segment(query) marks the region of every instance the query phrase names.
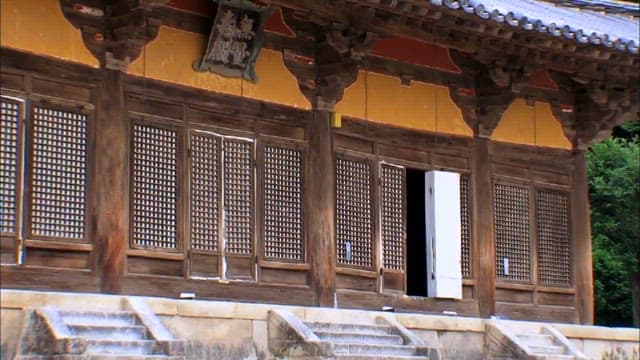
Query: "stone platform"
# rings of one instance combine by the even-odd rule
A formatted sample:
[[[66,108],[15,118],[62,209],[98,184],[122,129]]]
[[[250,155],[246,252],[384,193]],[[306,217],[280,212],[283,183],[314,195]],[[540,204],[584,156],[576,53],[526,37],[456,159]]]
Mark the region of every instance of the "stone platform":
[[[380,316],[400,324],[422,339],[429,347],[437,349],[440,359],[485,359],[485,337],[487,324],[495,322],[514,329],[536,325],[536,323],[451,316],[338,309],[311,307],[287,306],[218,301],[190,300],[144,297],[128,297],[142,301],[157,315],[167,329],[177,337],[185,340],[185,359],[275,359],[269,349],[268,310],[285,310],[307,322],[369,324]],[[6,289],[0,289],[1,339],[0,355],[2,359],[14,359],[19,343],[26,310],[44,307],[52,307],[77,311],[118,311],[126,298],[121,296],[81,293],[42,292]],[[543,324],[552,327],[568,339],[574,347],[592,359],[600,359],[612,352],[626,353],[631,359],[638,359],[640,335],[638,329],[558,324]]]

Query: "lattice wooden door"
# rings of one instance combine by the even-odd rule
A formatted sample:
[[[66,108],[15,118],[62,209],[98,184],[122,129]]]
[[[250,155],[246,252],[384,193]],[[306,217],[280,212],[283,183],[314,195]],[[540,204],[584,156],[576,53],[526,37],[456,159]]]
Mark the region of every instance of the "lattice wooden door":
[[[17,239],[20,231],[19,222],[19,190],[21,181],[19,177],[20,157],[20,128],[24,109],[23,102],[19,100],[2,96],[0,100],[1,111],[0,116],[0,219],[0,264],[15,264],[17,260]]]
[[[190,137],[190,254],[191,276],[196,277],[216,277],[221,276],[232,279],[255,279],[255,250],[254,221],[255,217],[254,184],[254,144],[252,140],[228,137],[200,131],[192,131]]]
[[[406,230],[406,172],[404,167],[389,164],[380,163],[380,172],[381,241],[382,275],[382,290],[406,291]]]

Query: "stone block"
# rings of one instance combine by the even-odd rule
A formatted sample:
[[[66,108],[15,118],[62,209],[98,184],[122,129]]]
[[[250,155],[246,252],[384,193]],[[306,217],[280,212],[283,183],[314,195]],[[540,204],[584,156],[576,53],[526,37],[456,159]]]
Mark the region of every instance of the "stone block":
[[[23,313],[21,310],[9,308],[2,308],[0,311],[0,359],[12,359],[15,357],[20,338],[24,318]]]
[[[442,359],[473,360],[481,360],[485,358],[483,353],[484,345],[484,334],[472,332],[445,331],[447,332],[438,332],[439,348]]]
[[[233,318],[235,315],[235,303],[229,302],[221,302],[215,301],[215,302],[195,300],[180,300],[177,306],[177,312],[178,316],[185,317],[221,318]]]
[[[23,309],[24,308],[34,308],[42,306],[45,306],[48,293],[42,292],[18,290],[4,289],[0,289],[0,307],[5,308]]]
[[[459,331],[480,332],[484,332],[484,324],[483,319],[475,318],[454,317],[433,315],[405,314],[397,314],[397,320],[404,326],[411,329],[438,330],[441,331]]]
[[[274,307],[266,304],[244,303],[236,303],[234,311],[234,318],[252,320],[266,320],[268,311]]]
[[[77,311],[118,311],[122,309],[122,297],[115,295],[94,294],[84,293],[61,293],[51,292],[46,294],[46,306]]]
[[[304,309],[304,320],[314,322],[340,323],[363,324],[370,324],[374,323],[375,317],[379,314],[375,312],[360,310],[351,310],[327,308],[315,308],[309,307]]]
[[[144,300],[154,313],[158,315],[172,316],[178,314],[178,307],[179,303],[184,300],[178,300],[162,298],[150,297],[148,298],[144,298]]]

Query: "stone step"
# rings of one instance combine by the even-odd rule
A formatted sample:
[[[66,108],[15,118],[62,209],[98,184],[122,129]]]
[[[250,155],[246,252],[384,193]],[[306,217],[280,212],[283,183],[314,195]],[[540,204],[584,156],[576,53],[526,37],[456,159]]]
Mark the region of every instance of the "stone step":
[[[342,343],[333,343],[335,354],[364,355],[387,356],[389,355],[398,356],[416,355],[416,347],[403,345],[376,345],[364,344]]]
[[[517,336],[521,341],[527,345],[536,345],[540,346],[555,345],[553,336],[546,334],[517,334]]]
[[[532,353],[537,354],[565,354],[566,350],[563,346],[553,345],[540,346],[538,345],[531,345],[527,346]]]
[[[185,356],[178,356],[156,355],[133,355],[111,354],[94,354],[96,355],[91,355],[85,360],[185,360]]]
[[[335,360],[429,360],[429,358],[424,356],[412,355],[374,355],[370,354],[368,355],[346,354],[340,354],[335,356]]]
[[[107,354],[130,355],[155,355],[161,352],[155,340],[116,340],[94,339],[89,339],[87,352],[91,354]]]
[[[576,357],[573,355],[548,354],[549,355],[545,355],[545,360],[576,360]]]
[[[85,325],[75,324],[69,326],[75,335],[89,339],[125,340],[140,340],[147,339],[147,332],[145,326],[133,325],[120,326],[104,325]]]
[[[68,326],[81,325],[91,325],[114,326],[122,326],[137,325],[137,320],[134,313],[125,311],[115,312],[82,312],[60,311],[63,320]]]
[[[390,327],[385,325],[367,324],[346,324],[334,323],[312,322],[304,322],[312,331],[342,333],[369,335],[381,335],[394,334],[394,330]]]
[[[315,333],[320,339],[336,343],[349,343],[366,344],[389,345],[403,345],[404,341],[402,337],[398,335],[384,334],[371,334],[349,333],[338,332],[320,331],[316,331]]]

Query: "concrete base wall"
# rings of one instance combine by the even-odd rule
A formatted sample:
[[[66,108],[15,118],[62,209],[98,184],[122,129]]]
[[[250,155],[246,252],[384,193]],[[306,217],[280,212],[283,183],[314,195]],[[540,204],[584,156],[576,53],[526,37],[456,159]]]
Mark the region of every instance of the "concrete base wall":
[[[274,359],[268,349],[267,313],[269,309],[280,308],[288,310],[304,320],[343,323],[370,323],[378,316],[385,316],[396,320],[422,338],[429,346],[438,348],[443,359],[484,359],[483,350],[485,319],[473,318],[339,309],[209,301],[168,299],[164,298],[142,298],[176,337],[187,340],[186,353],[188,359]],[[50,306],[80,310],[116,310],[121,308],[123,297],[110,295],[39,292],[1,289],[1,327],[0,358],[13,359],[20,338],[23,320],[22,309]],[[627,355],[629,359],[638,359],[640,335],[638,329],[552,324],[591,359],[602,359],[609,353],[618,351]]]

